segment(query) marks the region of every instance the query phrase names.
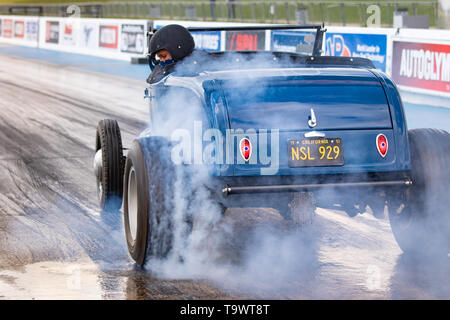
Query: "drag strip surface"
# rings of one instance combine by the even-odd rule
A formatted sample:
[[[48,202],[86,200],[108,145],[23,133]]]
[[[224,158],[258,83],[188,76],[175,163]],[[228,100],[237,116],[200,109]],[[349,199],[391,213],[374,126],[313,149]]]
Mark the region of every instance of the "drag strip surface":
[[[99,78],[85,72],[69,71],[56,65],[9,57],[3,57],[0,61],[0,111],[0,174],[1,180],[0,191],[1,225],[4,229],[1,235],[0,256],[0,265],[4,267],[28,264],[50,259],[65,259],[82,254],[90,256],[111,254],[105,245],[108,241],[116,244],[111,246],[121,249],[114,252],[124,255],[123,245],[111,237],[111,226],[101,220],[96,207],[92,171],[92,157],[95,140],[95,130],[97,121],[106,117],[119,119],[127,142],[145,125],[145,105],[141,99],[123,100],[123,96],[142,97],[143,84],[136,82],[106,76]],[[106,88],[112,84],[114,89],[110,91]]]
[[[200,278],[196,272],[175,274],[168,278],[157,278],[150,271],[136,268],[127,254],[121,215],[103,215],[98,209],[92,165],[94,153],[96,123],[105,117],[118,120],[123,136],[124,146],[128,146],[136,135],[146,127],[148,116],[147,104],[143,99],[144,82],[14,56],[0,55],[0,299],[22,298],[139,299],[199,299],[244,298],[283,299],[449,298],[448,258],[441,261],[422,261],[403,255],[393,237],[387,219],[377,220],[367,212],[352,219],[341,212],[318,209],[315,224],[304,230],[290,230],[273,210],[230,210],[229,217],[243,224],[247,234],[261,234],[253,230],[271,230],[274,225],[280,231],[262,239],[249,238],[253,243],[244,265],[230,267],[226,261],[213,272],[209,270]]]

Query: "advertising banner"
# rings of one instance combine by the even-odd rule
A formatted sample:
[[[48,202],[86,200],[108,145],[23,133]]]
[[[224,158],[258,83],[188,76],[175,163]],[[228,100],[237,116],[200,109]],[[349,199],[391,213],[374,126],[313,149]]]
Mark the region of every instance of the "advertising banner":
[[[395,82],[399,85],[422,89],[430,90],[442,93],[450,93],[450,45],[446,44],[437,44],[394,41],[393,45],[392,76]]]
[[[59,21],[48,21],[47,20],[46,25],[45,42],[48,43],[54,44],[58,44],[59,42]]]
[[[13,20],[11,19],[4,19],[2,23],[2,36],[5,38],[12,38],[13,34]]]
[[[99,34],[99,47],[113,49],[117,49],[118,47],[118,26],[116,25],[100,25]]]
[[[121,31],[121,51],[123,52],[143,54],[145,45],[145,26],[142,24],[122,24]]]
[[[195,44],[195,48],[207,51],[220,51],[221,43],[221,32],[219,31],[211,31],[205,32],[207,31],[203,32],[191,32],[192,35],[194,39]]]
[[[265,49],[265,30],[259,31],[226,31],[226,50],[231,51],[259,51]]]
[[[61,45],[71,46],[75,46],[77,45],[78,33],[78,23],[77,23],[72,20],[62,21],[61,38]]]
[[[25,34],[25,22],[22,20],[18,21],[15,21],[14,24],[14,37],[16,38],[23,39]]]
[[[271,36],[271,51],[294,52],[312,54],[315,40],[315,32],[309,31],[292,31],[287,30],[283,31],[272,31]]]
[[[99,24],[98,22],[88,21],[84,21],[81,23],[80,30],[80,41],[79,46],[84,48],[93,49],[97,49],[98,47],[99,31]]]
[[[378,70],[386,71],[387,34],[366,34],[344,33],[327,33],[325,35],[325,55],[332,56],[359,57],[370,59]]]
[[[39,25],[37,20],[28,20],[27,22],[26,20],[25,39],[28,41],[38,42]]]

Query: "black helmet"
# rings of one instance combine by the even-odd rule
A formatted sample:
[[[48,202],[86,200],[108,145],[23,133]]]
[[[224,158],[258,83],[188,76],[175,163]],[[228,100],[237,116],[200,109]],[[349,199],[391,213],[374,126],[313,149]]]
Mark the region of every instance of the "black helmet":
[[[151,37],[149,47],[149,51],[151,59],[154,59],[155,55],[159,50],[166,49],[172,56],[173,60],[178,61],[182,59],[192,53],[194,49],[195,45],[194,39],[190,33],[187,29],[180,25],[174,24],[164,26],[164,27],[155,32],[155,34]]]

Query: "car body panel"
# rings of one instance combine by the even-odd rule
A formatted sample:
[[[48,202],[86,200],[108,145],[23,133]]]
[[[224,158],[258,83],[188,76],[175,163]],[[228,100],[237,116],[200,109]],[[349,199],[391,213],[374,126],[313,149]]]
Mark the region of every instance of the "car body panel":
[[[406,125],[402,103],[395,84],[383,73],[375,69],[326,66],[312,67],[300,67],[290,68],[264,68],[203,72],[195,76],[179,76],[173,74],[150,86],[151,104],[151,113],[163,109],[154,102],[161,100],[163,95],[170,91],[177,92],[184,90],[191,92],[204,112],[207,127],[218,129],[224,137],[223,141],[224,159],[210,168],[211,175],[228,177],[268,175],[330,175],[359,173],[409,171],[410,161]],[[337,166],[324,166],[290,167],[287,152],[289,139],[303,139],[307,133],[320,132],[325,138],[341,138],[343,142],[344,156],[344,164]],[[249,137],[254,146],[264,145],[270,151],[274,142],[278,143],[278,155],[277,170],[270,170],[274,162],[268,164],[261,161],[258,152],[254,152],[251,159],[247,164],[241,157],[239,151],[239,140],[244,136]],[[376,137],[383,133],[389,141],[389,148],[385,157],[381,156],[376,147]],[[317,119],[317,125],[313,127],[308,126],[308,121],[311,117],[312,108]],[[257,133],[266,130],[268,134],[259,139]],[[270,139],[274,132],[278,135],[277,139]],[[289,87],[283,87],[287,82]]]

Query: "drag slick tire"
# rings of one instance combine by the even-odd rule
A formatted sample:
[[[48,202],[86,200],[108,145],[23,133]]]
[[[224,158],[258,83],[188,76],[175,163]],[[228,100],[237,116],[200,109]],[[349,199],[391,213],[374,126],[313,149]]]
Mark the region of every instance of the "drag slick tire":
[[[169,253],[173,241],[172,222],[174,190],[174,166],[170,158],[170,145],[164,138],[156,137],[134,140],[126,158],[124,177],[124,224],[127,244],[130,255],[139,266],[143,266],[150,257],[164,258]]]
[[[94,162],[94,169],[96,177],[97,194],[100,206],[103,211],[118,211],[122,204],[123,179],[124,161],[122,143],[120,129],[117,121],[108,119],[99,121],[96,134],[96,144],[95,148],[96,152]]]
[[[413,184],[406,191],[392,194],[389,207],[389,217],[393,233],[401,249],[407,254],[434,255],[448,254],[450,247],[450,198],[449,194],[450,186],[450,134],[442,130],[432,129],[415,129],[408,132],[411,156],[411,177]]]

